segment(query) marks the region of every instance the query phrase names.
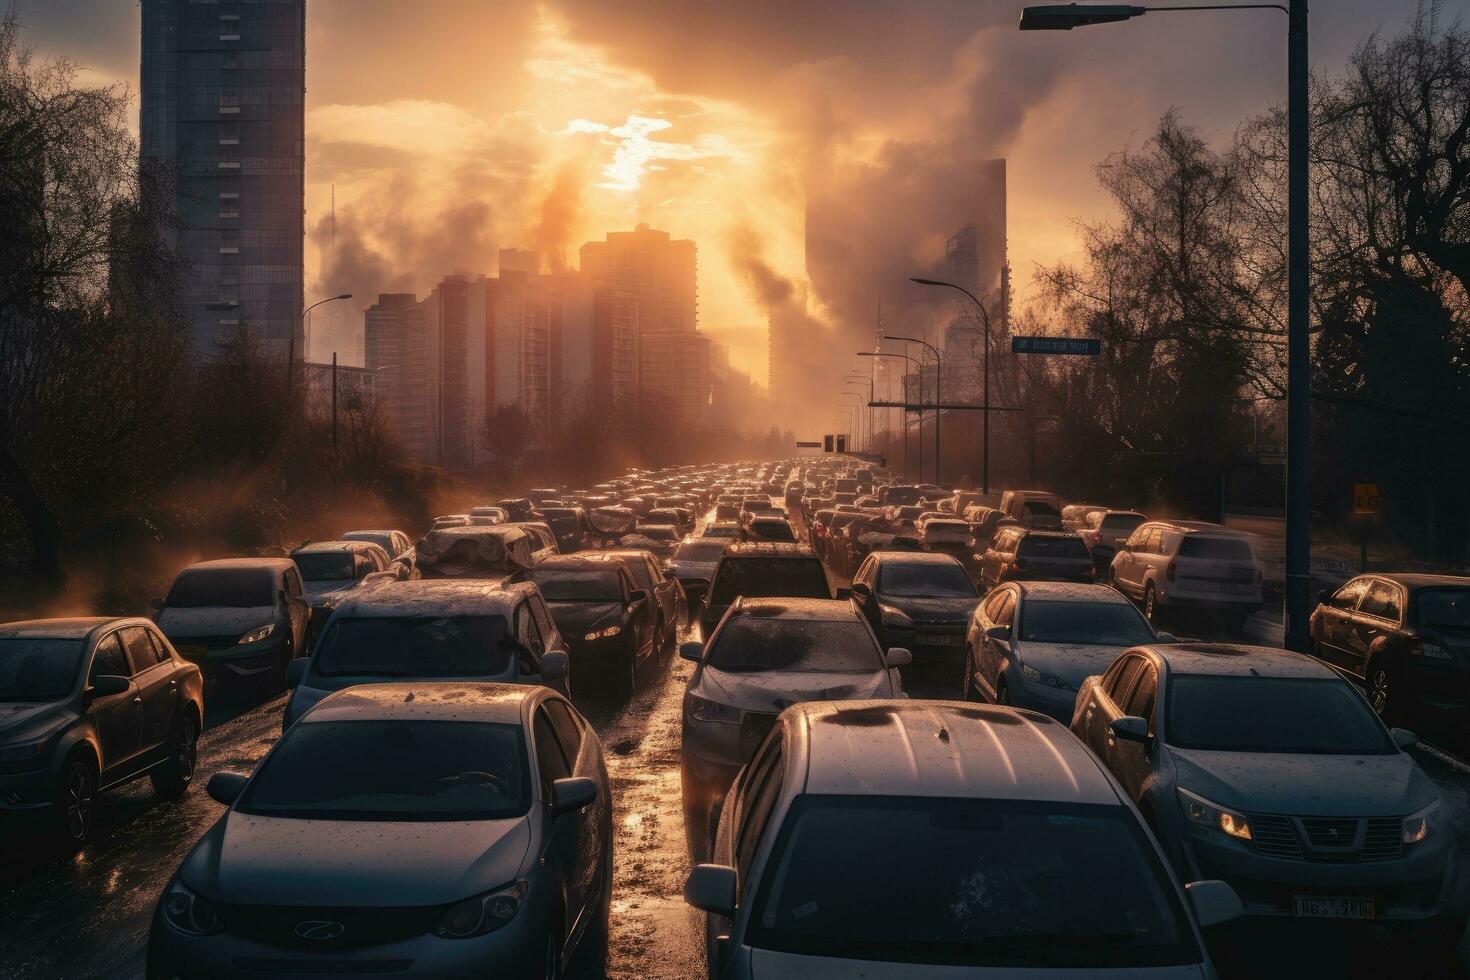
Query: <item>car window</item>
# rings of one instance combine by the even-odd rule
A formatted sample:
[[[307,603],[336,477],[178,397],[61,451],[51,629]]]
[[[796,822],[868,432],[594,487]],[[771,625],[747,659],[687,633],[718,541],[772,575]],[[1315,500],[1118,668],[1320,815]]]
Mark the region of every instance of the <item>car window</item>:
[[[1339,589],[1330,599],[1330,606],[1341,610],[1350,611],[1355,609],[1359,601],[1367,590],[1370,580],[1359,578],[1349,582]]]
[[[285,576],[288,596],[295,598],[300,598],[304,595],[302,584],[299,575],[294,568],[286,571]]]
[[[1126,714],[1147,719],[1150,733],[1155,729],[1154,719],[1157,689],[1157,672],[1153,665],[1149,663],[1140,675],[1125,709]]]
[[[172,661],[174,657],[172,652],[164,640],[158,635],[150,630],[144,630],[154,647],[158,662],[165,662]]]
[[[997,608],[994,620],[996,625],[1008,625],[1012,623],[1015,606],[1016,594],[1011,590],[1006,590],[1001,597],[1001,605]]]
[[[533,614],[542,642],[542,650],[544,651],[555,630],[545,603],[542,598],[534,596],[527,600],[527,605]]]
[[[787,671],[801,673],[880,671],[884,669],[881,653],[866,623],[859,618],[837,621],[823,621],[769,616],[763,608],[758,614],[735,616],[727,620],[712,641],[705,655],[705,666],[723,671],[738,673],[769,671]]]
[[[743,889],[749,881],[754,853],[782,788],[784,775],[779,728],[771,736],[777,745],[765,758],[750,785],[735,842],[735,853],[738,888]]]
[[[125,628],[119,631],[122,642],[133,665],[133,673],[142,673],[158,663],[157,651],[144,628],[135,626]]]
[[[558,740],[569,762],[574,766],[579,753],[582,739],[582,731],[569,705],[557,698],[550,698],[542,705],[551,721]]]
[[[522,603],[516,610],[516,621],[517,637],[524,647],[539,656],[545,649],[541,634],[527,603]]]
[[[1125,703],[1135,681],[1144,666],[1143,659],[1135,656],[1130,658],[1123,666],[1120,672],[1113,677],[1111,685],[1107,688],[1107,692],[1114,702],[1121,708]]]
[[[1374,579],[1358,610],[1365,614],[1398,622],[1400,611],[1396,587],[1387,582]]]
[[[1157,528],[1150,532],[1144,551],[1151,553],[1163,553],[1164,549],[1164,530]]]
[[[543,706],[536,710],[533,721],[533,728],[538,770],[542,782],[545,797],[549,800],[554,782],[558,779],[567,778],[571,772],[565,754],[555,733],[555,729]]]
[[[1007,595],[1009,590],[1003,592],[998,591],[987,598],[983,604],[985,617],[993,623],[997,622],[998,615]]]
[[[99,676],[107,675],[129,677],[132,672],[122,646],[118,633],[114,632],[99,642],[89,675],[89,683],[94,681]]]

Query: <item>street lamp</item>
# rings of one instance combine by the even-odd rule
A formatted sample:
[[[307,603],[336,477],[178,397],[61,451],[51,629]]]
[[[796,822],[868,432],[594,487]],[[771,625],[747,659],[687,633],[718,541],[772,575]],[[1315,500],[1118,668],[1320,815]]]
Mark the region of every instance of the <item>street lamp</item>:
[[[1302,653],[1311,648],[1308,621],[1312,606],[1310,575],[1310,298],[1308,183],[1309,81],[1307,0],[1289,0],[1285,3],[1219,4],[1166,7],[1148,7],[1118,4],[1046,4],[1024,8],[1019,27],[1023,30],[1070,30],[1074,27],[1125,20],[1151,12],[1196,10],[1275,9],[1288,15],[1288,267],[1286,504],[1285,511],[1285,646]]]
[[[990,491],[988,475],[989,446],[990,378],[989,368],[991,329],[991,324],[988,312],[983,303],[966,288],[954,283],[919,277],[911,277],[911,281],[921,285],[953,288],[965,294],[973,303],[981,315],[984,326],[984,361],[983,376],[982,491],[988,495]]]
[[[874,400],[874,382],[872,377],[855,374],[849,374],[844,379],[848,386],[858,383],[867,384],[867,408],[866,419],[868,439],[866,446],[867,451],[871,453],[873,449],[874,432],[873,423],[873,409],[871,404]]]
[[[923,480],[923,451],[922,428],[923,413],[922,404],[922,375],[920,362],[907,354],[884,352],[858,351],[857,356],[876,358],[886,358],[903,359],[913,365],[918,385],[918,402],[919,428],[917,468],[919,481]],[[906,410],[903,410],[903,437],[905,461],[905,472],[907,477],[907,425]],[[903,387],[905,403],[907,400],[906,383]]]
[[[858,400],[852,407],[854,414],[853,426],[856,431],[853,448],[855,452],[858,445],[862,443],[860,439],[861,433],[861,409],[863,406],[863,398],[861,394],[857,392],[847,390],[838,393],[840,397],[853,397]]]
[[[940,425],[942,399],[941,394],[942,358],[938,348],[921,339],[884,334],[883,339],[919,344],[928,349],[936,359],[935,410],[935,442],[934,483],[938,486],[941,482]]]
[[[303,328],[304,334],[306,318],[314,308],[328,302],[350,299],[352,294],[344,293],[320,300],[304,308],[302,312]],[[294,330],[288,340],[287,391],[291,392],[294,364]],[[304,351],[304,355],[309,355],[309,351]]]

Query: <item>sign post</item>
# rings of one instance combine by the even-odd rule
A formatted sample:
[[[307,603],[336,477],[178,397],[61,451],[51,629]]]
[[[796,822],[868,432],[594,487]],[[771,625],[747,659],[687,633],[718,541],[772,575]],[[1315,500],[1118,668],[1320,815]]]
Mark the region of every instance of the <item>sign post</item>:
[[[1353,486],[1354,511],[1353,516],[1360,529],[1360,574],[1367,571],[1369,535],[1373,524],[1377,517],[1382,504],[1382,497],[1377,485],[1370,483],[1358,483]]]
[[[1087,356],[1099,356],[1101,347],[1100,340],[1092,338],[1055,337],[1043,336],[1012,336],[1012,352],[1020,354],[1049,354]]]

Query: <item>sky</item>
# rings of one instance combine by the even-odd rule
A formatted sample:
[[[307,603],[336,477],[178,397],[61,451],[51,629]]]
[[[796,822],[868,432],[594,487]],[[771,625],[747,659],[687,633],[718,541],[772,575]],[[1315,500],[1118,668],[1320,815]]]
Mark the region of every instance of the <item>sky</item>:
[[[1065,32],[1019,32],[1017,0],[411,0],[307,0],[307,299],[336,292],[426,291],[448,272],[494,273],[499,247],[536,248],[549,265],[576,264],[579,244],[642,221],[699,244],[699,328],[731,346],[733,364],[766,382],[766,317],[804,295],[812,332],[811,371],[821,373],[828,354],[870,341],[880,302],[887,322],[924,330],[942,311],[934,296],[906,281],[942,257],[943,242],[967,220],[956,208],[976,161],[1001,155],[1009,160],[1009,255],[1018,307],[1033,295],[1036,268],[1078,257],[1077,223],[1108,216],[1093,167],[1111,152],[1139,145],[1171,107],[1215,144],[1224,144],[1243,121],[1284,99],[1285,17],[1274,11],[1153,14],[1129,23]],[[85,79],[136,86],[139,42],[137,0],[19,0],[28,38],[39,54],[64,56],[86,67]],[[1334,74],[1369,33],[1401,31],[1418,0],[1314,0],[1311,18],[1313,67]],[[324,356],[360,322],[359,304],[343,304],[317,332],[310,355]],[[806,255],[808,203],[822,223],[821,254]],[[1470,0],[1445,0],[1435,6],[1444,21],[1464,16]]]

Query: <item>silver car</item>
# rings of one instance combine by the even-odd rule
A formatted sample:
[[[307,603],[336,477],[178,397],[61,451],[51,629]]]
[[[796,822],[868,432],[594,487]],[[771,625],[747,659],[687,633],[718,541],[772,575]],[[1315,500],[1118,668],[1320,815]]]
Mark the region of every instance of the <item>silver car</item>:
[[[1179,886],[1157,844],[1117,783],[1065,727],[1034,713],[955,701],[812,702],[789,708],[736,781],[721,811],[710,864],[698,865],[686,882],[685,901],[706,912],[709,974],[722,980],[861,977],[871,980],[951,980],[987,977],[1198,978],[1216,976],[1198,930],[1239,916],[1240,900],[1219,880]]]
[[[1102,676],[1087,679],[1079,692],[1071,728],[1101,759],[1153,826],[1179,874],[1216,876],[1231,883],[1251,915],[1421,923],[1432,941],[1448,942],[1462,930],[1466,915],[1455,869],[1455,819],[1439,790],[1403,749],[1416,741],[1410,732],[1384,727],[1357,689],[1326,666],[1303,654],[1249,646],[1192,643],[1142,646],[1124,653]]]

